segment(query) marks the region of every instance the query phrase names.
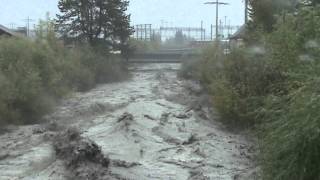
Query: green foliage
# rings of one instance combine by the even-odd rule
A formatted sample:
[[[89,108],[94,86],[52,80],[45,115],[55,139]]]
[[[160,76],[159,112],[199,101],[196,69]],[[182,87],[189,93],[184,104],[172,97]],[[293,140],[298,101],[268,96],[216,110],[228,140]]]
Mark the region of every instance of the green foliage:
[[[40,48],[40,45],[25,40],[11,39],[0,39],[0,69],[2,76],[2,88],[6,91],[2,91],[3,96],[2,98],[3,110],[1,110],[0,118],[2,122],[16,123],[23,120],[24,123],[28,123],[35,120],[48,111],[48,107],[52,104],[51,97],[46,95],[47,93],[53,96],[60,94],[62,94],[62,89],[59,89],[59,87],[50,89],[50,87],[56,87],[55,84],[58,84],[61,79],[58,74],[53,74],[53,64],[49,61],[54,59],[49,57],[51,52],[47,50],[44,46]]]
[[[285,12],[290,12],[294,11],[296,6],[297,6],[298,2],[297,0],[249,0],[250,7],[250,14],[251,20],[250,24],[251,24],[255,27],[262,27],[263,30],[267,32],[271,32],[273,29],[273,27],[276,22],[276,16],[281,14]]]
[[[84,0],[80,1],[74,0],[60,0],[58,3],[58,7],[62,15],[57,15],[57,25],[59,31],[63,36],[67,37],[71,37],[81,41],[89,42],[90,45],[95,46],[100,46],[102,45],[106,47],[113,48],[118,47],[117,39],[123,45],[126,43],[133,31],[130,25],[130,15],[125,14],[130,1],[122,0]]]
[[[186,66],[190,68],[181,68],[185,75],[192,72],[191,78],[199,79],[207,88],[212,97],[215,107],[219,112],[223,120],[227,122],[231,125],[241,125],[246,126],[253,125],[255,120],[255,108],[262,105],[263,101],[262,97],[274,90],[284,77],[280,72],[272,67],[274,66],[258,53],[264,53],[263,48],[256,47],[241,49],[236,48],[231,50],[230,54],[224,56],[222,47],[218,44],[216,44],[203,52],[202,58],[198,61],[198,65],[182,65],[182,67]]]
[[[200,74],[200,67],[198,61],[199,60],[194,58],[191,58],[187,59],[183,59],[183,63],[181,65],[180,69],[178,73],[178,75],[180,78],[189,79],[201,79],[199,78]]]
[[[320,6],[303,5],[296,12],[284,14],[275,19],[272,31],[266,33],[259,28],[253,30],[258,33],[253,34],[257,40],[255,46],[253,41],[243,49],[235,48],[227,55],[222,55],[222,50],[217,44],[204,52],[202,58],[198,61],[198,65],[192,65],[200,71],[192,74],[202,74],[197,77],[207,88],[212,97],[215,106],[222,116],[226,123],[254,127],[259,133],[260,159],[264,180],[307,180],[320,179],[320,102],[320,85],[320,49]]]
[[[263,179],[270,180],[301,180],[320,179],[320,131],[319,108],[320,58],[320,6],[315,6],[305,3],[292,13],[284,13],[276,18],[272,24],[273,28],[267,31],[257,26],[248,25],[252,33],[247,35],[251,41],[242,49],[237,48],[231,49],[231,53],[227,55],[222,55],[222,49],[217,45],[206,50],[196,65],[188,66],[182,65],[184,74],[202,74],[198,76],[190,76],[201,81],[207,88],[212,97],[215,108],[219,111],[225,123],[254,127],[259,132],[260,152]]]
[[[320,148],[319,143],[320,139],[319,102],[319,78],[320,64],[318,61],[320,54],[318,43],[320,39],[319,7],[304,7],[297,12],[296,15],[288,15],[285,19],[281,19],[277,25],[275,31],[270,34],[270,43],[272,59],[287,76],[287,80],[282,84],[288,91],[282,96],[270,96],[266,98],[265,105],[260,112],[263,116],[265,133],[262,134],[262,150],[264,178],[280,180],[285,179],[299,180],[320,179],[320,166],[319,157]]]
[[[319,160],[320,156],[320,131],[319,110],[320,106],[319,102],[319,79],[307,83],[302,87],[296,89],[285,98],[269,98],[268,102],[263,111],[267,111],[265,118],[264,128],[266,132],[262,138],[261,151],[262,158],[261,158],[264,175],[264,179],[271,180],[301,180],[320,179],[320,164]]]
[[[66,49],[54,36],[50,37],[50,32],[49,34],[41,36],[34,42],[28,39],[0,38],[0,86],[1,90],[0,101],[0,125],[7,124],[27,124],[39,121],[44,114],[48,113],[59,99],[74,90],[82,91],[90,89],[97,83],[103,83],[118,80],[126,76],[125,65],[122,60],[103,53],[89,47]]]

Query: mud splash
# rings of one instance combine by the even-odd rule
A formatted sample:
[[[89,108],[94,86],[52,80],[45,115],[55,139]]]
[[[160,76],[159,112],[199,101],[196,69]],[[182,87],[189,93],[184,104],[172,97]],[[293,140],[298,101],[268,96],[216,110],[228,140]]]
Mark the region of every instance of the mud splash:
[[[190,180],[221,179],[225,180],[256,179],[255,166],[252,161],[254,154],[251,143],[242,135],[226,132],[215,119],[218,118],[209,107],[207,95],[203,95],[201,87],[193,82],[179,80],[176,75],[179,65],[175,64],[160,64],[144,65],[138,64],[131,67],[133,77],[130,81],[103,85],[87,93],[78,94],[62,103],[53,114],[46,117],[49,123],[41,125],[11,128],[10,132],[0,136],[0,179],[40,179],[90,179],[89,177],[96,179],[123,179],[144,180],[159,179]]]

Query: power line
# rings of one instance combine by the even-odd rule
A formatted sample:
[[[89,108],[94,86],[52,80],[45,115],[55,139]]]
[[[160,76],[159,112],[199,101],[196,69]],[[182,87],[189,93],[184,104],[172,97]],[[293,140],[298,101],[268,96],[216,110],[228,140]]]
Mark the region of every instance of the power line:
[[[27,37],[30,37],[30,22],[33,22],[35,20],[31,19],[30,18],[28,15],[27,19],[22,20],[25,21],[27,24]]]
[[[219,31],[218,33],[219,29],[219,6],[222,5],[229,5],[229,3],[221,2],[218,1],[220,0],[216,0],[216,2],[207,2],[203,4],[212,5],[216,5],[216,39],[220,38],[219,37]]]

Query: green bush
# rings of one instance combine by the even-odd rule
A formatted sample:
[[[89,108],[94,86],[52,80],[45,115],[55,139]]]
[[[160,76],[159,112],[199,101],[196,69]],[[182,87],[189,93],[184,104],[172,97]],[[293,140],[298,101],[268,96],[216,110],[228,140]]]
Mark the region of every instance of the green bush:
[[[178,70],[178,75],[180,78],[189,79],[199,79],[199,77],[200,67],[198,62],[199,60],[195,58],[186,58],[184,59],[183,60],[183,64],[182,62],[179,72]]]
[[[291,179],[294,180],[301,180],[320,179],[320,148],[319,144],[320,140],[319,98],[320,94],[319,88],[320,62],[319,64],[320,52],[318,44],[320,41],[320,22],[320,7],[306,7],[301,9],[294,15],[287,15],[286,19],[281,19],[275,28],[275,31],[268,35],[270,40],[268,43],[270,47],[271,60],[276,63],[281,71],[287,76],[287,80],[281,85],[288,91],[281,96],[270,96],[266,98],[264,107],[260,109],[260,114],[263,120],[262,147],[262,164],[264,175],[264,179],[281,180]]]
[[[256,108],[262,106],[264,96],[275,91],[280,84],[285,78],[272,64],[268,62],[266,58],[262,58],[263,48],[254,47],[246,48],[236,48],[232,49],[230,54],[224,55],[222,46],[218,44],[214,44],[206,49],[202,54],[202,57],[198,60],[183,63],[182,67],[179,73],[183,78],[191,78],[199,80],[206,88],[211,95],[215,107],[219,112],[223,120],[230,125],[245,126],[252,126],[255,124]]]
[[[91,72],[94,72],[94,81],[97,83],[102,83],[116,81],[126,78],[128,74],[127,75],[126,64],[121,58],[114,55],[106,54],[100,51],[95,50],[88,47],[83,47],[82,49],[81,47],[82,54],[81,52],[82,57],[80,58],[81,64],[82,64],[88,68]]]
[[[269,111],[265,119],[264,128],[266,132],[265,136],[262,137],[261,152],[262,158],[261,158],[264,175],[264,179],[271,180],[285,180],[289,179],[296,180],[301,180],[320,179],[320,153],[320,123],[319,118],[320,118],[319,79],[309,83],[305,86],[298,89],[291,93],[286,99],[282,98],[270,98],[268,106],[265,107]]]
[[[183,70],[184,74],[188,72],[199,71],[191,74],[201,74],[195,78],[200,80],[207,88],[212,97],[214,105],[221,115],[225,123],[240,126],[253,127],[259,133],[260,159],[264,180],[311,180],[320,179],[320,90],[320,49],[320,6],[299,8],[294,14],[285,14],[279,19],[272,32],[267,34],[260,34],[260,38],[256,45],[252,42],[244,48],[231,49],[231,53],[227,55],[222,55],[222,49],[217,45],[211,47],[203,53],[201,60],[197,61],[197,65],[185,66],[191,70]],[[262,33],[258,28],[257,32]]]
[[[42,62],[48,59],[40,55],[47,52],[43,49],[39,49],[37,52],[37,45],[29,41],[16,39],[0,39],[0,70],[3,77],[3,89],[5,90],[1,92],[4,96],[10,95],[9,97],[3,98],[5,106],[3,112],[0,116],[1,121],[5,122],[16,123],[22,121],[28,123],[37,119],[42,115],[47,112],[52,101],[48,98],[46,98],[46,90],[49,89],[49,84],[54,83],[56,74],[52,74],[52,76],[44,76],[44,71],[40,71],[40,67],[50,72],[50,66]]]
[[[47,36],[45,39],[40,38],[35,41],[21,38],[0,38],[0,87],[1,91],[0,100],[0,125],[9,124],[28,124],[38,122],[44,114],[48,113],[59,99],[72,91],[84,91],[94,87],[96,83],[102,83],[119,80],[127,76],[125,65],[121,59],[113,57],[98,50],[89,47],[85,47],[68,49],[54,37]]]

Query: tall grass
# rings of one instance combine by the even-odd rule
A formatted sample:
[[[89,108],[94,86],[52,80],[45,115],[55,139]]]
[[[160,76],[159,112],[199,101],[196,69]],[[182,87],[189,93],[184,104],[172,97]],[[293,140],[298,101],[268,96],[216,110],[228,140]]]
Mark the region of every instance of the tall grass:
[[[40,39],[33,41],[21,38],[6,38],[4,37],[0,39],[0,87],[1,91],[0,98],[0,124],[27,124],[39,121],[44,114],[48,113],[55,104],[60,98],[73,91],[84,91],[93,87],[97,83],[109,82],[114,80],[118,80],[126,75],[125,66],[121,60],[105,53],[88,47],[73,48],[71,49],[65,48],[63,44],[54,38],[48,39]]]

